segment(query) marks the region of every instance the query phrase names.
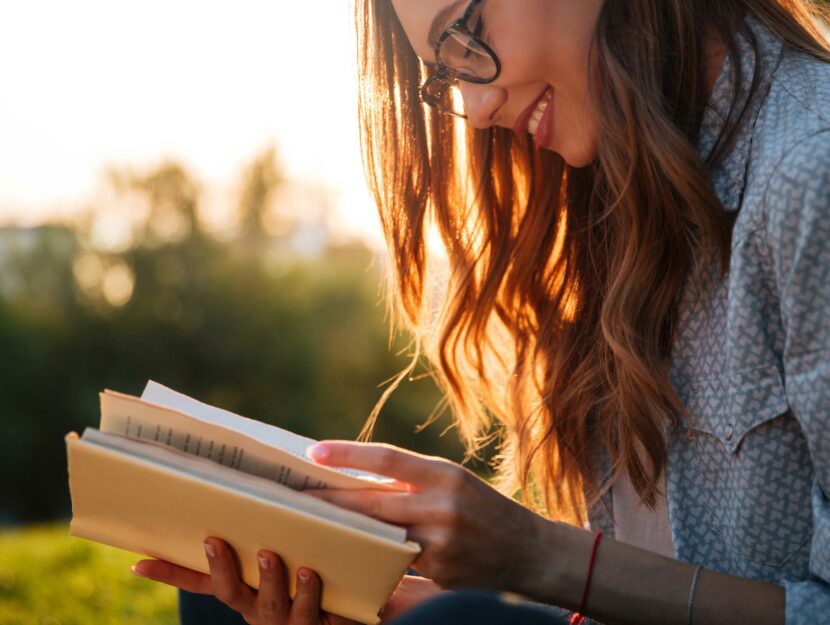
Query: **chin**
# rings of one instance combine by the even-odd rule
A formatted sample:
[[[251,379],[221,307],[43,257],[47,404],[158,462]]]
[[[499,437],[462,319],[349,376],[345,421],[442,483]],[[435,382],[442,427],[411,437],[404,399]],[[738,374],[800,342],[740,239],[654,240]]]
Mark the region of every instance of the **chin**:
[[[546,146],[545,149],[555,152],[565,161],[567,165],[573,168],[582,168],[592,164],[597,159],[597,148],[595,144],[585,145],[563,147],[555,146]]]
[[[565,162],[571,167],[577,169],[586,167],[594,163],[596,159],[596,155],[590,156],[591,157],[586,156],[578,158],[564,158]]]

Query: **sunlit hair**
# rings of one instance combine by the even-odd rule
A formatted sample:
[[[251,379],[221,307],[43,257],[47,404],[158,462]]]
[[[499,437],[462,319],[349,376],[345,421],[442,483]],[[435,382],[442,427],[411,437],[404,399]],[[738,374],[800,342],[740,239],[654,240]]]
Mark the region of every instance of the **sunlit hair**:
[[[365,167],[392,257],[393,295],[401,323],[413,332],[447,398],[459,430],[471,454],[495,433],[501,443],[498,470],[502,487],[561,519],[584,524],[587,510],[624,470],[642,501],[653,506],[667,457],[662,430],[678,426],[687,413],[667,377],[680,293],[707,259],[718,258],[723,272],[728,270],[731,224],[713,190],[707,171],[728,149],[748,102],[734,100],[729,120],[712,153],[701,158],[696,147],[706,103],[706,33],[715,34],[737,55],[739,34],[758,46],[744,16],[750,12],[792,47],[827,61],[830,57],[806,3],[795,0],[606,0],[597,21],[591,65],[600,132],[598,157],[590,167],[572,169],[554,152],[538,149],[527,134],[496,127],[478,131],[422,104],[417,91],[426,71],[409,44],[389,0],[356,0],[360,81],[359,111]],[[427,237],[431,225],[439,230],[448,256],[449,275],[436,298],[428,265]],[[597,475],[595,450],[604,445],[613,461],[611,475]],[[741,81],[738,62],[731,80]]]

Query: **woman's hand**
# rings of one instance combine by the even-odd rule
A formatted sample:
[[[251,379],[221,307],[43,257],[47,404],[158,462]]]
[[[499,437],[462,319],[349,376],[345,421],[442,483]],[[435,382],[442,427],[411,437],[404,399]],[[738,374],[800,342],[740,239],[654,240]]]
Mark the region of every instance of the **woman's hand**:
[[[210,569],[209,575],[159,560],[142,560],[132,568],[136,574],[195,593],[215,595],[218,599],[241,614],[245,621],[251,625],[355,625],[352,620],[322,612],[320,608],[320,581],[315,572],[301,567],[297,572],[297,591],[293,602],[289,599],[287,582],[280,558],[271,551],[259,551],[260,586],[258,591],[251,588],[240,580],[231,550],[225,542],[217,538],[207,538],[204,543]]]
[[[435,582],[426,578],[406,575],[402,580],[381,612],[381,623],[388,623],[415,606],[444,592]]]
[[[422,552],[413,567],[443,588],[472,587],[506,590],[522,593],[527,589],[526,581],[535,574],[533,563],[539,563],[542,555],[549,553],[551,546],[545,544],[544,519],[516,502],[504,496],[462,466],[440,458],[424,456],[390,446],[380,444],[326,441],[310,447],[310,455],[320,464],[364,470],[387,476],[406,484],[407,492],[371,490],[340,490],[328,489],[304,492],[341,506],[395,524],[408,527],[408,538],[422,545]]]
[[[287,582],[284,578],[281,560],[275,553],[263,550],[259,552],[260,572],[260,586],[257,592],[240,581],[230,547],[219,538],[208,538],[205,542],[210,570],[209,575],[160,560],[141,560],[132,569],[137,575],[180,588],[192,593],[213,595],[243,616],[246,622],[252,625],[359,625],[354,621],[320,611],[320,580],[312,570],[298,569],[297,592],[293,602],[289,599]],[[386,623],[418,604],[442,592],[435,583],[425,578],[405,576],[383,609],[381,622]],[[213,548],[213,556],[209,553],[208,546]]]

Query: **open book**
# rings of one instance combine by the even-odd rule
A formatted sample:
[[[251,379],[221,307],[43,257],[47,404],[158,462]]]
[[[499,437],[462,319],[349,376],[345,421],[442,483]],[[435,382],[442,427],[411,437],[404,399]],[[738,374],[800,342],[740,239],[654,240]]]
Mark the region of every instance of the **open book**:
[[[406,530],[333,505],[301,492],[307,488],[395,489],[394,480],[368,473],[319,466],[306,455],[311,439],[207,405],[151,381],[140,398],[109,391],[102,392],[100,429],[87,428],[81,437],[71,432],[66,438],[73,513],[70,529],[71,534],[162,559],[207,573],[209,569],[202,545],[204,538],[215,535],[228,541],[238,556],[241,578],[252,587],[258,587],[257,550],[265,548],[280,554],[289,572],[289,594],[294,597],[296,570],[301,565],[317,571],[322,581],[322,609],[368,624],[379,621],[377,614],[421,548],[406,538]]]

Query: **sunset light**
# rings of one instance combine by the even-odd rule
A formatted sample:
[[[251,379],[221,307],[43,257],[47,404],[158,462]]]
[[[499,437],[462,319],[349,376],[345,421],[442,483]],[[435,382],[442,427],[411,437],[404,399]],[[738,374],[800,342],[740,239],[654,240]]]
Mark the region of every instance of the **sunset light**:
[[[0,106],[0,224],[34,225],[53,218],[71,218],[98,196],[104,171],[111,167],[147,168],[164,159],[173,159],[189,168],[204,185],[204,204],[221,227],[223,200],[235,191],[241,167],[265,147],[274,143],[285,174],[296,180],[326,187],[335,199],[335,235],[378,241],[380,228],[365,186],[360,164],[356,110],[356,76],[350,3],[243,0],[232,3],[148,0],[139,4],[96,0],[69,3],[50,0],[5,3],[0,13],[0,70],[4,91]]]

